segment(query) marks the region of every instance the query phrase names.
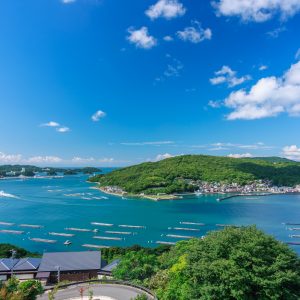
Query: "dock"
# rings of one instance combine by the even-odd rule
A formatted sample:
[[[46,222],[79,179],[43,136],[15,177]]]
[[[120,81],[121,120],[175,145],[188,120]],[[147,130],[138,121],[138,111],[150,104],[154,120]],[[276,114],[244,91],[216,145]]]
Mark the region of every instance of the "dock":
[[[99,226],[109,227],[113,226],[113,224],[107,223],[92,222],[91,223],[92,225]]]
[[[22,227],[33,228],[40,229],[38,228],[42,228],[45,226],[40,225],[36,225],[26,224],[21,224],[18,226]]]
[[[193,228],[179,227],[172,227],[174,228],[170,227],[168,229],[178,230],[183,231],[199,231],[201,230],[197,228]]]
[[[101,245],[87,244],[83,244],[82,247],[95,249],[99,249],[110,248],[109,246]]]
[[[76,228],[70,227],[72,228],[65,228],[65,230],[71,231],[86,232],[92,232],[92,230],[90,229]]]
[[[0,225],[8,226],[12,226],[16,224],[14,223],[4,222],[0,222]]]
[[[36,242],[46,243],[50,243],[51,244],[57,243],[57,240],[53,240],[38,238],[30,238],[29,240]]]
[[[135,234],[133,232],[129,232],[117,231],[105,231],[105,233],[110,234],[117,234],[124,235],[128,235]]]
[[[174,245],[177,243],[173,242],[161,241],[156,241],[156,244],[167,245]]]
[[[75,236],[75,234],[65,233],[50,232],[47,234],[54,236],[60,236],[67,237],[71,237]]]
[[[189,239],[196,238],[194,236],[190,236],[180,235],[167,234],[166,236],[168,237],[175,238]]]
[[[96,239],[107,240],[116,240],[120,241],[124,239],[123,238],[117,237],[111,237],[99,236],[95,236],[92,238]]]
[[[189,222],[180,222],[180,224],[187,225],[203,226],[205,226],[205,224],[203,223]]]
[[[145,229],[146,227],[147,226],[135,225],[119,225],[119,227],[128,228]]]
[[[14,234],[18,234],[19,235],[24,234],[24,231],[10,230],[0,230],[0,233]]]

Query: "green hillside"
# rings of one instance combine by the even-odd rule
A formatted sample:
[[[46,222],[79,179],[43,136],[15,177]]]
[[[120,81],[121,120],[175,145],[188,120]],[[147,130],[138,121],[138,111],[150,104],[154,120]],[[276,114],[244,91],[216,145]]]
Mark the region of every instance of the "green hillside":
[[[292,162],[270,162],[265,160],[248,158],[246,159],[239,159],[226,157],[197,155],[184,155],[167,159],[157,162],[149,162],[116,170],[110,173],[102,175],[98,175],[90,178],[90,182],[99,182],[101,186],[117,186],[130,193],[136,194],[143,193],[148,194],[181,192],[188,191],[193,191],[194,187],[190,185],[186,179],[198,180],[210,182],[238,183],[243,185],[252,181],[262,179],[267,179],[272,181],[274,185],[283,186],[293,186],[300,183],[300,163]]]

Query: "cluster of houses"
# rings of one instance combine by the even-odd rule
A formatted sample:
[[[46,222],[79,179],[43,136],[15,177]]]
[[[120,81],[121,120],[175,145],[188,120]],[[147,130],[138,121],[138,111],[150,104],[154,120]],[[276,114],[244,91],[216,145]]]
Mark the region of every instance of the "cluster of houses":
[[[202,193],[240,193],[244,194],[251,193],[289,193],[300,192],[300,186],[292,187],[280,187],[272,185],[272,182],[267,180],[257,180],[245,185],[240,185],[236,183],[228,183],[212,182],[208,182],[196,181],[191,182],[189,183],[195,185],[199,188],[197,192]]]
[[[26,258],[4,258],[0,259],[0,281],[6,281],[13,276],[22,281],[33,279],[40,280],[44,285],[53,284],[62,281],[80,281],[92,279],[99,279],[105,276],[111,276],[112,271],[118,264],[120,260],[116,260],[108,264],[101,256],[101,251],[83,251],[79,252],[62,252],[44,253],[41,258],[34,258],[30,257]]]

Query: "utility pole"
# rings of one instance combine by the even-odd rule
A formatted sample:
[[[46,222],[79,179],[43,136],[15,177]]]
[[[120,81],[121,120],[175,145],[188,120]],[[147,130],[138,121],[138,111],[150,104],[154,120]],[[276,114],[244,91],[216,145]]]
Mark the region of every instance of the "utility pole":
[[[12,263],[11,272],[11,277],[13,277],[13,272],[14,264],[14,260],[16,256],[17,253],[16,250],[12,249],[10,250],[11,254]]]
[[[59,284],[60,281],[60,266],[56,266],[57,272],[57,280]]]

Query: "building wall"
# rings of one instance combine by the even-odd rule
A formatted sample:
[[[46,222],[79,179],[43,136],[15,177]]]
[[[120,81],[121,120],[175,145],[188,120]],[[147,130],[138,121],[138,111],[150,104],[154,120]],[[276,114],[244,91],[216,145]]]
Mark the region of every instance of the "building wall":
[[[88,280],[93,278],[97,278],[97,270],[89,270],[87,271],[81,271],[75,272],[77,271],[71,272],[61,272],[60,275],[60,281],[81,281]],[[57,272],[51,272],[49,280],[49,283],[56,283],[57,281]]]

